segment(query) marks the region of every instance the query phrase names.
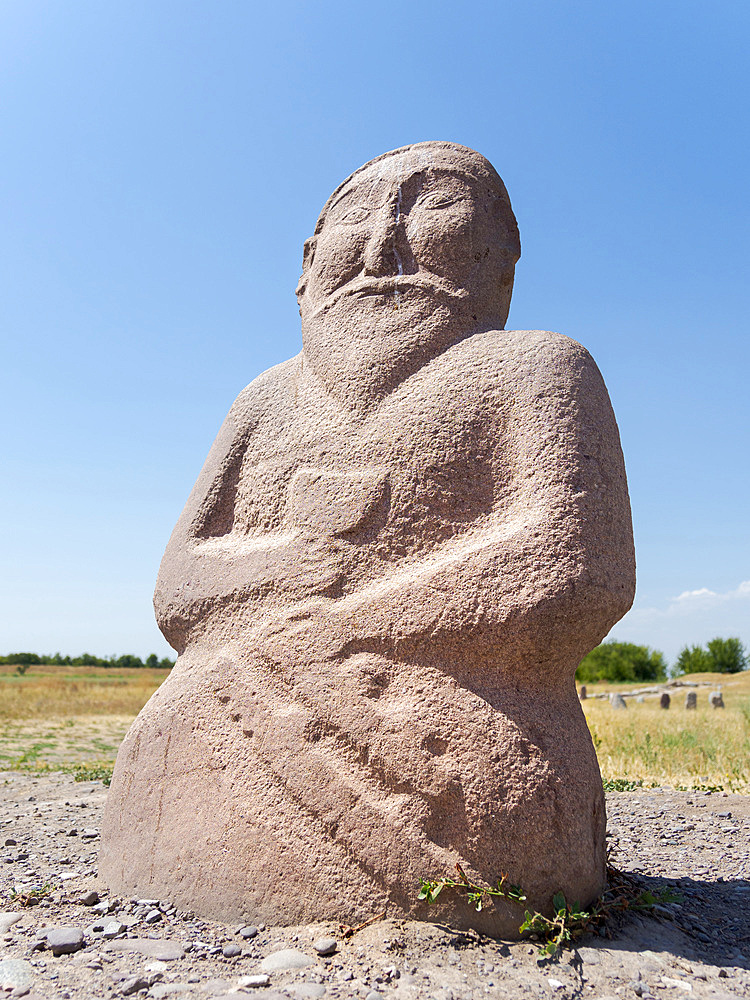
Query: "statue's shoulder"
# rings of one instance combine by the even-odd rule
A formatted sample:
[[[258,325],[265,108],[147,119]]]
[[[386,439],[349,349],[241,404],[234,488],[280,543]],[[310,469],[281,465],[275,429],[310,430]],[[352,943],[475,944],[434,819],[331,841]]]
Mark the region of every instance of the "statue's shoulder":
[[[588,362],[592,360],[590,354],[580,343],[569,337],[556,332],[541,330],[493,330],[476,334],[459,343],[454,350],[464,349],[467,354],[484,359],[491,364],[533,366],[541,363],[546,366],[563,365],[574,363]]]
[[[265,420],[277,413],[285,413],[288,408],[288,401],[300,369],[300,359],[299,355],[264,371],[242,390],[234,402],[229,416],[239,423],[257,423]]]
[[[451,364],[470,373],[472,378],[486,384],[526,386],[529,390],[538,392],[541,387],[571,389],[589,376],[600,377],[596,366],[589,352],[574,339],[552,331],[536,330],[492,330],[475,334],[456,344],[448,353],[451,357],[446,359]]]

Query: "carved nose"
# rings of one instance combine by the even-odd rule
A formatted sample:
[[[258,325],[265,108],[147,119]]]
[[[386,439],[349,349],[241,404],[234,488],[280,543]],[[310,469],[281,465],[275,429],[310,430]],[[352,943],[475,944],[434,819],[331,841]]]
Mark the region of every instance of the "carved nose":
[[[390,204],[378,217],[375,223],[366,248],[364,259],[364,269],[367,274],[375,276],[396,275],[402,273],[402,258],[397,245],[401,228],[398,218],[398,211],[395,204]]]

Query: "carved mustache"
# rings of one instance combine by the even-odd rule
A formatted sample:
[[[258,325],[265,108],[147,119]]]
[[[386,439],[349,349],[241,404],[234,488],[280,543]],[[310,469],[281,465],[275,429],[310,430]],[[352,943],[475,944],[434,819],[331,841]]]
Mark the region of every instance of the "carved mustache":
[[[345,283],[332,291],[323,301],[320,308],[323,311],[333,306],[341,299],[348,296],[394,295],[414,290],[441,297],[464,298],[468,294],[466,290],[445,279],[432,274],[422,276],[413,274],[394,276],[387,276],[380,278],[369,276],[362,276]]]

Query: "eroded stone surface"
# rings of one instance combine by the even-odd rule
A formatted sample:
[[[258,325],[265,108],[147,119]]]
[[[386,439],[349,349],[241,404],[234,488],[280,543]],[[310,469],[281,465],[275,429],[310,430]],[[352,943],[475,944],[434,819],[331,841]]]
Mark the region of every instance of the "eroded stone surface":
[[[601,376],[584,347],[557,333],[503,330],[519,251],[517,228],[503,184],[484,157],[451,143],[424,143],[384,155],[353,174],[331,197],[307,243],[299,289],[303,351],[255,380],[233,405],[177,526],[162,563],[155,599],[159,626],[180,655],[170,677],[143,710],[120,750],[102,830],[101,872],[114,892],[168,898],[206,915],[287,923],[330,918],[356,924],[380,913],[443,920],[497,934],[517,934],[517,911],[501,903],[480,913],[449,899],[430,910],[417,899],[420,878],[454,873],[457,862],[479,883],[494,883],[504,871],[525,888],[531,904],[546,909],[556,890],[585,903],[603,887],[604,809],[598,766],[573,682],[575,666],[631,605],[634,583],[633,547],[625,476],[616,424]]]

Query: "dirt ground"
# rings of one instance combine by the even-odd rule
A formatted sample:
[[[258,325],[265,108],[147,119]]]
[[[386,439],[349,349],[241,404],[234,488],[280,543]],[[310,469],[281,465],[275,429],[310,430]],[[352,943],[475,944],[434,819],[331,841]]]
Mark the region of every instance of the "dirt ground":
[[[244,927],[202,921],[172,908],[167,900],[122,900],[109,896],[97,879],[98,828],[107,790],[100,782],[75,783],[70,775],[0,772],[0,986],[0,995],[52,1000],[129,996],[196,998],[257,996],[270,1000],[325,997],[397,1000],[530,997],[599,998],[750,997],[750,796],[651,789],[607,795],[613,863],[653,891],[669,887],[679,893],[682,901],[662,906],[657,916],[625,915],[606,937],[592,935],[554,961],[541,959],[533,943],[495,941],[438,925],[382,920],[345,939],[336,923],[306,927]],[[46,937],[56,927],[83,932],[83,941],[69,940],[70,952],[55,957]],[[322,957],[315,948],[322,937],[336,937],[336,951]],[[50,892],[35,905],[20,905],[45,885]]]

